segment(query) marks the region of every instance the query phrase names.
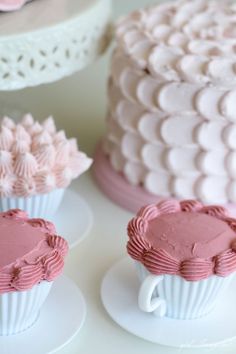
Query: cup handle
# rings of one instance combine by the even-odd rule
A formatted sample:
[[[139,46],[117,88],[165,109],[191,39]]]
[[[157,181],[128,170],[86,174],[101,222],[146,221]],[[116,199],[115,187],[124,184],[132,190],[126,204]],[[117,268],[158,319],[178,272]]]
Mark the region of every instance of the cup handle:
[[[139,292],[138,301],[139,307],[142,311],[147,312],[152,312],[158,317],[164,317],[167,311],[167,305],[166,300],[159,297],[153,297],[154,290],[163,279],[163,276],[149,275],[143,282],[140,288]]]

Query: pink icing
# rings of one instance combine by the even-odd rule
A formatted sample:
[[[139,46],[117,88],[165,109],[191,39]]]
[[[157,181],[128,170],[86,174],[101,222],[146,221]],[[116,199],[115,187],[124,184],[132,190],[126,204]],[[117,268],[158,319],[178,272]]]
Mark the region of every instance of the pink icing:
[[[65,188],[76,178],[88,169],[92,163],[92,159],[88,158],[86,154],[78,150],[76,139],[67,139],[64,131],[57,132],[53,118],[50,117],[41,123],[35,121],[31,115],[27,114],[22,119],[20,123],[15,124],[13,120],[8,117],[4,117],[0,124],[0,192],[1,196],[9,196],[28,197],[37,194],[49,193],[56,188]]]
[[[179,275],[189,281],[194,281],[204,279],[214,274],[221,276],[226,276],[236,270],[236,220],[229,217],[226,209],[220,206],[204,206],[200,203],[196,201],[182,201],[182,202],[167,200],[155,205],[150,205],[141,209],[135,218],[131,220],[128,226],[128,230],[129,240],[127,245],[127,249],[130,256],[136,260],[142,262],[145,267],[152,273],[157,275],[166,274]]]
[[[61,273],[64,266],[64,258],[67,254],[68,248],[67,242],[61,237],[57,235],[53,224],[41,219],[29,219],[26,212],[19,210],[12,210],[0,214],[0,294],[13,291],[21,291],[30,289],[35,285],[44,280],[52,281]]]

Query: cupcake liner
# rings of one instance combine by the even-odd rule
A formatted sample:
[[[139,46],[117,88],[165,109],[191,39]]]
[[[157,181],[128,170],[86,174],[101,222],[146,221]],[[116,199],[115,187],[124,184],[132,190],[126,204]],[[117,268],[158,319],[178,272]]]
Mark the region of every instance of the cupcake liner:
[[[56,212],[61,202],[65,192],[65,189],[56,189],[49,193],[36,195],[29,197],[0,197],[0,212],[6,211],[10,209],[20,209],[25,210],[28,214],[30,218],[49,218],[53,216]]]
[[[0,335],[5,336],[15,334],[23,331],[32,326],[37,320],[39,316],[39,311],[48,295],[50,291],[53,282],[42,281],[43,282],[35,286],[31,289],[27,291],[19,291],[11,292],[0,295]]]
[[[212,311],[223,293],[227,288],[235,274],[225,277],[221,277],[214,275],[206,279],[198,281],[187,281],[179,276],[173,275],[164,275],[162,280],[158,285],[153,293],[153,297],[159,297],[166,300],[167,310],[165,316],[174,319],[194,319],[205,316]],[[147,276],[151,274],[141,263],[135,262],[138,275],[141,282],[143,282]]]

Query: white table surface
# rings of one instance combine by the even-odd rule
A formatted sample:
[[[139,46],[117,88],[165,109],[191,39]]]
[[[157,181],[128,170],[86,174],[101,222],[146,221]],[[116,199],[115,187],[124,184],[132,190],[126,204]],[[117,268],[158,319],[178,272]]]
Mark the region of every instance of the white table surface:
[[[197,350],[181,349],[175,349],[156,345],[135,337],[122,329],[111,320],[103,308],[100,298],[100,284],[105,271],[115,262],[126,254],[125,247],[127,239],[126,232],[126,224],[133,215],[122,210],[107,199],[98,189],[88,173],[72,184],[90,204],[94,214],[95,221],[94,226],[89,236],[71,252],[66,261],[65,273],[75,281],[83,292],[86,298],[88,309],[87,319],[83,328],[71,343],[58,352],[58,354],[149,354],[169,354],[184,353],[188,354],[207,353],[223,354],[236,352],[236,341],[223,347]],[[27,111],[31,111],[37,118],[41,119],[51,114],[55,117],[58,127],[66,130],[68,136],[76,136],[82,149],[91,155],[96,143],[104,132],[105,128],[106,96],[106,81],[108,73],[109,54],[90,67],[72,77],[63,80],[57,83],[10,93],[0,93],[0,100],[4,99],[15,107],[19,105]],[[156,2],[156,0],[114,0],[114,11],[116,16],[126,12],[133,8]],[[63,321],[58,310],[58,320]]]

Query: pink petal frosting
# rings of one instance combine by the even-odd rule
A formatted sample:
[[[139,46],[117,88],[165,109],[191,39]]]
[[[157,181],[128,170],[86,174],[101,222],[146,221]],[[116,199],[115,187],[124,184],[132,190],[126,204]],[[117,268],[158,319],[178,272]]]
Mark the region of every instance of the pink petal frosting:
[[[128,254],[134,259],[140,262],[152,273],[157,275],[166,274],[178,275],[189,281],[196,281],[208,278],[214,274],[224,277],[236,271],[236,220],[229,217],[226,209],[220,206],[204,206],[195,200],[180,201],[167,200],[156,205],[149,205],[141,209],[136,216],[129,222],[127,230],[129,238],[127,245]]]
[[[12,210],[0,214],[0,294],[9,292],[29,290],[35,285],[44,280],[48,281],[52,281],[62,272],[64,265],[64,259],[68,251],[68,244],[63,238],[57,235],[53,224],[44,220],[38,219],[29,219],[26,213],[20,210]]]

